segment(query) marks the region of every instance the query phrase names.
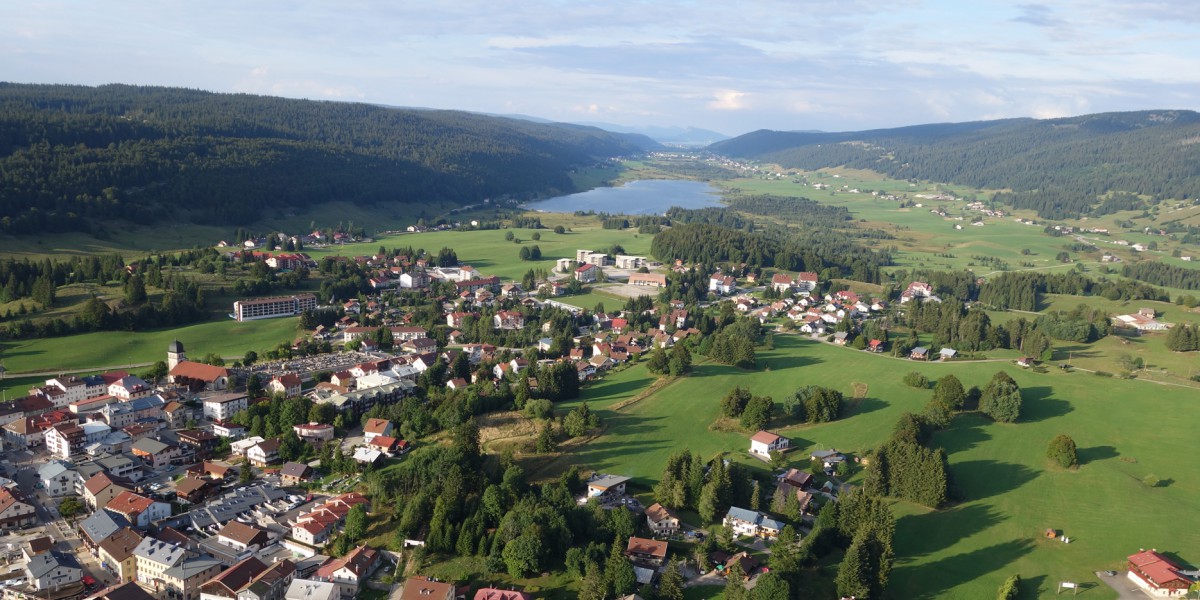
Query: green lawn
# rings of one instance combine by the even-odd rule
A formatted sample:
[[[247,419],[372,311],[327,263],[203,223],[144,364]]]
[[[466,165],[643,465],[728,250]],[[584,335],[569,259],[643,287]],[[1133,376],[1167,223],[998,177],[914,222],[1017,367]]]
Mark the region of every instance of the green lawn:
[[[0,342],[0,360],[9,373],[83,369],[165,360],[167,346],[174,338],[182,341],[191,357],[197,359],[209,353],[241,358],[247,350],[265,351],[284,341],[290,342],[296,336],[298,321],[295,317],[238,322],[227,318],[173,329],[138,332],[117,331],[88,333],[61,337]]]
[[[616,413],[610,407],[620,398],[635,395],[653,381],[640,365],[586,390],[585,397],[605,420],[605,433],[571,455],[578,464],[604,472],[633,476],[639,488],[654,485],[667,455],[685,447],[706,455],[726,451],[738,462],[757,463],[746,455],[746,435],[709,431],[724,393],[736,384],[778,399],[809,383],[836,387],[849,395],[854,381],[870,384],[865,399],[852,404],[850,416],[830,424],[784,428],[798,450],[791,454],[794,464],[805,463],[809,449],[834,447],[853,453],[884,441],[901,412],[919,410],[931,396],[930,391],[910,389],[900,382],[904,373],[915,368],[933,378],[952,372],[968,386],[983,385],[997,369],[1007,370],[1025,390],[1026,416],[1018,425],[998,425],[974,415],[963,415],[935,441],[947,450],[955,480],[966,501],[938,512],[897,502],[897,560],[891,587],[895,598],[989,598],[1005,577],[1018,572],[1041,597],[1050,597],[1057,581],[1094,581],[1093,571],[1118,567],[1124,556],[1148,546],[1179,554],[1184,561],[1199,562],[1200,530],[1178,524],[1200,509],[1200,466],[1195,461],[1194,431],[1186,424],[1200,422],[1200,408],[1195,391],[1098,377],[1080,372],[1038,374],[1003,363],[919,364],[784,336],[776,336],[776,350],[761,353],[760,365],[771,369],[749,372],[712,364],[699,365],[695,373]],[[1081,469],[1065,472],[1048,466],[1043,453],[1048,440],[1060,433],[1072,435],[1080,447]],[[1051,527],[1067,532],[1072,544],[1042,540],[1041,533]],[[1166,484],[1150,489],[1141,482],[1147,474],[1156,474]],[[1106,587],[1088,591],[1095,598],[1112,598]]]

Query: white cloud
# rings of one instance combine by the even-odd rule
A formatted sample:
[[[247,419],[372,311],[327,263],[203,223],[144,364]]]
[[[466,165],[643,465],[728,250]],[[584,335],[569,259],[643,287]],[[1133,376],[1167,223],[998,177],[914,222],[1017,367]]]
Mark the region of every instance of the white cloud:
[[[745,100],[747,94],[739,91],[724,90],[714,93],[714,99],[707,104],[709,109],[730,111],[735,110],[743,110],[747,108]]]

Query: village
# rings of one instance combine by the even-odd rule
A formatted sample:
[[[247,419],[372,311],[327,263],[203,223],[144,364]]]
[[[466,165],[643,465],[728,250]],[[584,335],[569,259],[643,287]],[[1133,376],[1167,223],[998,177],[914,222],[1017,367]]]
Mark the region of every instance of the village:
[[[295,343],[328,342],[335,351],[226,366],[189,360],[183,339],[166,347],[163,377],[147,378],[121,370],[85,376],[53,376],[23,397],[0,404],[5,461],[0,462],[0,540],[9,544],[8,577],[0,582],[5,598],[40,598],[337,600],[375,594],[407,600],[464,597],[470,588],[452,581],[398,577],[399,550],[425,546],[423,534],[403,541],[401,549],[358,544],[373,500],[354,488],[364,473],[400,463],[420,442],[406,423],[378,416],[407,402],[463,392],[540,397],[553,387],[563,394],[658,353],[699,346],[703,333],[698,312],[718,309],[788,332],[873,353],[885,352],[886,341],[860,335],[868,322],[912,303],[942,302],[929,283],[911,282],[892,305],[887,299],[824,286],[815,272],[773,272],[770,278],[734,266],[697,276],[706,283],[707,299],[695,307],[663,296],[675,275],[695,274],[697,265],[663,264],[645,257],[579,250],[530,290],[465,265],[435,266],[429,258],[385,254],[340,258],[368,270],[373,293],[322,306],[313,293],[237,300],[230,315],[238,321],[330,314]],[[785,467],[790,439],[765,429],[747,437],[744,452],[774,469],[776,483],[765,511],[731,506],[718,521],[736,542],[705,556],[704,569],[685,570],[689,581],[712,585],[733,572],[751,582],[767,571],[761,557],[774,543],[795,543],[811,531],[820,507],[846,492],[839,476],[854,458],[829,448],[789,460],[812,468]],[[628,537],[625,554],[640,585],[657,584],[669,566],[668,539],[703,540],[711,524],[684,522],[680,514],[658,503],[645,507],[625,489],[629,476],[592,473],[577,503],[636,515],[638,534]],[[1192,583],[1171,560],[1150,550],[1129,557],[1129,581],[1149,591],[1186,589]],[[592,311],[569,304],[571,289],[605,280],[619,285],[633,307],[639,295],[653,298],[636,310]],[[1151,332],[1168,328],[1151,310],[1115,317],[1114,324]],[[315,266],[303,252],[286,251],[257,257],[276,270]],[[439,311],[436,331],[414,325],[412,297],[428,298]],[[911,361],[955,360],[954,347],[910,349]],[[475,589],[475,600],[532,598],[523,592],[487,587]],[[300,407],[277,419],[278,406]]]

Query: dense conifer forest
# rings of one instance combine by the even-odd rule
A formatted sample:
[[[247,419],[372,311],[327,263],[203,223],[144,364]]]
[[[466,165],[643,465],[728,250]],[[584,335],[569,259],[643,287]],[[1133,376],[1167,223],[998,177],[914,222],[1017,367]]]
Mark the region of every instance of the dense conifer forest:
[[[293,210],[335,200],[378,205],[385,202],[470,204],[489,197],[575,191],[568,171],[609,157],[633,154],[657,146],[647,138],[573,125],[544,124],[454,111],[399,109],[360,104],[298,100],[238,94],[217,94],[188,89],[115,85],[96,87],[0,83],[0,231],[14,233],[33,231],[94,231],[101,220],[120,218],[148,224],[164,220],[226,225],[252,223],[272,209]]]
[[[838,166],[871,169],[896,178],[948,182],[995,190],[1009,190],[996,198],[1017,208],[1036,210],[1042,217],[1054,219],[1103,214],[1142,207],[1147,200],[1193,198],[1200,181],[1200,114],[1190,111],[1162,110],[1099,114],[1048,120],[1012,119],[966,123],[923,125],[891,129],[841,133],[758,131],[709,146],[714,153],[774,162],[788,168],[812,170]]]

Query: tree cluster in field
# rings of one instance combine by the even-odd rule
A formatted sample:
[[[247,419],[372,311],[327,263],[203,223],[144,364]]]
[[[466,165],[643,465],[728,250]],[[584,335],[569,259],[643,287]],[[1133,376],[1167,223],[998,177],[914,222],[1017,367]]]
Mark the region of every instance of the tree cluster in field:
[[[789,197],[766,194],[735,196],[727,200],[730,209],[760,215],[779,218],[792,222],[803,223],[809,226],[825,228],[845,228],[853,218],[849,210],[842,206],[832,206],[803,197]]]
[[[662,261],[680,259],[690,263],[746,263],[752,268],[762,267],[793,271],[812,271],[824,274],[822,278],[843,277],[870,283],[879,283],[881,276],[881,267],[891,264],[891,253],[886,251],[873,251],[849,242],[846,237],[829,231],[809,230],[770,229],[756,234],[722,225],[703,223],[688,223],[675,226],[656,235],[651,246],[651,253]]]
[[[841,392],[833,389],[820,386],[810,385],[799,388],[793,395],[782,402],[782,411],[785,416],[801,422],[813,424],[831,422],[839,418],[844,406],[844,398]]]
[[[1137,281],[1101,279],[1097,280],[1077,272],[1048,273],[1027,271],[1002,273],[978,287],[977,298],[981,303],[997,308],[1030,311],[1039,311],[1044,294],[1055,294],[1085,296],[1098,296],[1110,300],[1150,300],[1169,301],[1169,294],[1163,290]],[[976,296],[958,295],[961,300],[969,300]],[[1151,265],[1162,264],[1156,262],[1137,263]]]
[[[762,327],[755,319],[737,319],[730,321],[732,317],[731,303],[722,303],[722,315],[717,321],[717,330],[710,335],[705,335],[699,349],[699,353],[719,362],[745,369],[750,369],[756,366],[755,342],[762,337]]]
[[[895,521],[890,509],[885,501],[860,487],[842,495],[837,502],[828,502],[821,509],[809,535],[800,546],[798,560],[811,564],[839,548],[846,549],[835,579],[839,597],[880,598],[887,585],[894,560],[893,540],[895,533]],[[772,569],[777,565],[774,554],[771,559]]]
[[[881,496],[893,496],[937,509],[946,502],[950,479],[945,453],[941,448],[928,448],[935,426],[925,416],[905,413],[898,422],[891,438],[870,456],[864,488],[873,494]]]
[[[692,371],[692,357],[688,342],[677,343],[668,350],[658,345],[650,352],[650,356],[647,362],[647,368],[652,374],[667,375],[679,377]]]
[[[767,499],[757,491],[763,484],[754,480],[750,473],[735,463],[729,463],[720,455],[708,461],[686,449],[674,453],[668,458],[659,481],[654,487],[655,500],[669,508],[679,510],[685,509],[696,510],[705,523],[711,523],[732,505],[758,510]]]
[[[1155,285],[1188,290],[1200,290],[1200,270],[1168,264],[1160,261],[1142,261],[1123,265],[1121,272],[1122,276]]]
[[[1095,216],[1147,206],[1141,196],[1149,196],[1152,203],[1169,198],[1191,198],[1200,179],[1195,167],[1194,153],[1174,151],[1200,132],[1200,118],[1191,111],[1147,111],[1090,115],[1060,119],[1052,123],[1027,119],[954,124],[924,125],[887,130],[836,133],[759,131],[715,144],[709,148],[722,154],[756,158],[791,168],[809,170],[840,166],[875,170],[894,178],[955,183],[986,189],[1012,190],[994,195],[991,201],[1034,211],[1048,219],[1076,218],[1086,215]]]
[[[1052,340],[1047,333],[1039,329],[1036,322],[1021,317],[1001,324],[992,324],[990,317],[981,307],[964,308],[961,303],[951,301],[922,303],[914,302],[907,304],[901,322],[910,328],[910,335],[893,341],[892,350],[895,356],[907,357],[914,347],[921,345],[918,333],[932,333],[931,345],[935,347],[946,345],[965,351],[987,350],[996,348],[1019,349],[1029,355],[1049,358],[1048,354],[1052,347]]]
[[[756,432],[764,429],[774,416],[775,404],[772,398],[768,396],[753,396],[747,388],[735,387],[727,393],[721,402],[722,415],[728,418],[740,419],[741,426],[745,429]]]
[[[196,90],[112,85],[98,87],[4,84],[0,89],[0,119],[7,133],[0,144],[0,231],[15,234],[32,232],[99,231],[104,219],[124,219],[143,224],[182,220],[210,225],[255,222],[273,209],[300,209],[334,200],[371,205],[387,202],[469,204],[483,198],[574,190],[569,171],[599,158],[637,153],[643,148],[627,137],[597,129],[538,123],[452,111],[421,111],[347,103],[318,102],[248,95],[216,94]]]
[[[1177,352],[1188,352],[1200,350],[1200,326],[1195,325],[1188,323],[1178,323],[1169,329],[1165,341],[1167,349]]]
[[[519,258],[524,261],[536,261],[542,259],[542,253],[538,245],[534,245],[532,246],[522,246],[519,252]]]

